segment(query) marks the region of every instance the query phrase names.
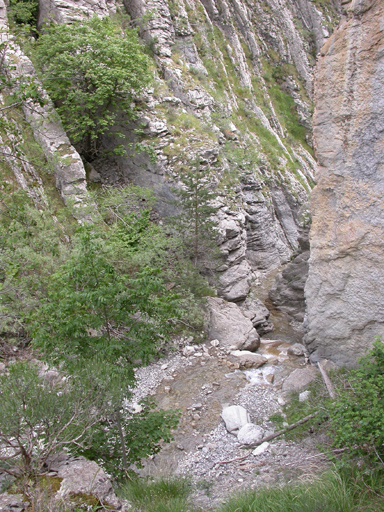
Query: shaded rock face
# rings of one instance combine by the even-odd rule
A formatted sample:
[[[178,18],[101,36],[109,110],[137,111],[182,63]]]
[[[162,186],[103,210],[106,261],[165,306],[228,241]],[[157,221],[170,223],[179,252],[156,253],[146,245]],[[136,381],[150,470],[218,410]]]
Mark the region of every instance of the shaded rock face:
[[[287,313],[296,320],[300,322],[304,321],[305,308],[306,306],[304,292],[305,285],[308,275],[308,262],[310,254],[308,236],[308,231],[304,235],[299,238],[299,252],[285,267],[281,274],[277,276],[274,284],[269,293],[269,298],[278,309]]]
[[[260,338],[250,319],[246,318],[242,313],[239,307],[235,304],[227,302],[220,298],[208,297],[208,306],[210,318],[209,321],[209,338],[216,339],[223,345],[227,347],[232,347],[239,350],[247,350],[253,352],[260,346]]]
[[[318,157],[317,184],[312,194],[311,205],[313,220],[311,231],[311,256],[309,262],[309,275],[305,290],[307,305],[307,333],[306,340],[312,359],[316,361],[325,357],[339,364],[354,365],[358,357],[364,353],[378,335],[384,336],[384,96],[384,3],[380,0],[354,0],[343,4],[345,15],[339,27],[323,48],[316,72],[314,134]]]

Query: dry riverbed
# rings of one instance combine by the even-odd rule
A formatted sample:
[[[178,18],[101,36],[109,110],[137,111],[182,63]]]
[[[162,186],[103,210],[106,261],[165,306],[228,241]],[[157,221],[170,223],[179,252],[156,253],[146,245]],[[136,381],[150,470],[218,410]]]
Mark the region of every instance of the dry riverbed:
[[[231,493],[265,484],[284,482],[303,477],[321,469],[327,463],[315,446],[320,441],[312,435],[299,443],[287,441],[280,437],[272,440],[262,453],[255,454],[253,449],[240,444],[235,434],[228,433],[221,417],[222,408],[232,405],[242,405],[249,413],[251,422],[262,427],[266,435],[272,433],[276,427],[268,418],[279,411],[287,398],[283,385],[284,381],[294,370],[308,368],[305,356],[288,355],[290,344],[285,341],[264,339],[257,353],[269,360],[260,368],[240,369],[236,357],[232,356],[229,349],[208,341],[189,349],[188,340],[182,340],[176,353],[154,364],[137,370],[137,387],[132,400],[136,402],[148,394],[153,395],[162,409],[179,409],[181,413],[180,423],[174,435],[174,440],[150,460],[146,462],[141,474],[154,476],[177,475],[189,476],[195,484],[194,503],[206,509],[222,503]]]

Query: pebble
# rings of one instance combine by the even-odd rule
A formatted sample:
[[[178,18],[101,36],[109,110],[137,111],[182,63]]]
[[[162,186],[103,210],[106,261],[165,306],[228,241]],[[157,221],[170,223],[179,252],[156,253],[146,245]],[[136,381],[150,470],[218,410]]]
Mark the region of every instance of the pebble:
[[[165,364],[161,365],[161,370],[164,370],[168,368],[168,364]]]

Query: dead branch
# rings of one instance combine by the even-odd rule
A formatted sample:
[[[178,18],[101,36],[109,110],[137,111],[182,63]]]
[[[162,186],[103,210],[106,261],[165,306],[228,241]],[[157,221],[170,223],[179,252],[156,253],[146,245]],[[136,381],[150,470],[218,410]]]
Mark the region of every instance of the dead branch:
[[[321,411],[317,411],[303,418],[295,423],[290,425],[284,429],[269,435],[265,437],[261,440],[258,442],[251,445],[248,445],[247,448],[250,447],[256,447],[260,445],[265,442],[267,442],[288,432],[301,425],[305,423],[316,416]]]
[[[252,452],[250,452],[245,455],[241,457],[236,457],[236,458],[224,461],[218,462],[215,465],[217,466],[227,464],[234,462],[237,462],[243,460],[248,457],[251,453]]]
[[[296,463],[300,462],[316,458],[321,457],[328,457],[327,453],[321,453],[310,456],[307,457],[298,461],[296,461],[284,464],[286,465],[286,466],[298,464]],[[337,449],[331,450],[329,451],[333,454],[340,454],[350,449],[348,448],[343,448],[341,449]]]
[[[319,363],[318,361],[317,365],[319,369],[329,394],[332,399],[336,398],[335,397],[335,393],[333,385],[329,377],[327,372],[320,361]]]

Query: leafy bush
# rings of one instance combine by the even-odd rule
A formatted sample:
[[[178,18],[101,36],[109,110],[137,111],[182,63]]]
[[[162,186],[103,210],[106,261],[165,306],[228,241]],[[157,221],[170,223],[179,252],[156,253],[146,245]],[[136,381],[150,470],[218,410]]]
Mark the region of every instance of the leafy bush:
[[[365,456],[369,460],[379,462],[383,466],[384,454],[384,343],[377,338],[371,351],[359,360],[359,366],[341,375],[337,387],[338,395],[336,400],[330,404],[329,410],[331,421],[332,436],[336,447],[347,448],[350,456],[356,455]]]
[[[8,16],[11,23],[26,25],[29,25],[34,27],[36,26],[38,10],[38,0],[10,0],[9,5],[8,12]]]
[[[85,157],[92,158],[98,151],[101,134],[108,133],[115,124],[118,112],[122,112],[130,119],[134,113],[131,106],[132,99],[150,82],[151,76],[148,57],[145,53],[134,29],[122,30],[108,18],[100,19],[96,16],[90,20],[60,25],[52,25],[38,40],[35,54],[42,73],[43,84],[52,99],[55,103],[65,129],[74,143],[79,145],[80,150]]]
[[[80,452],[87,457],[100,462],[107,472],[118,478],[125,476],[131,465],[141,466],[141,460],[158,452],[164,443],[172,441],[172,430],[177,427],[179,420],[179,415],[177,411],[169,410],[168,411],[156,409],[156,403],[149,399],[145,399],[141,402],[142,410],[138,413],[131,415],[127,409],[111,411],[109,415],[93,429],[92,442],[87,450]]]

